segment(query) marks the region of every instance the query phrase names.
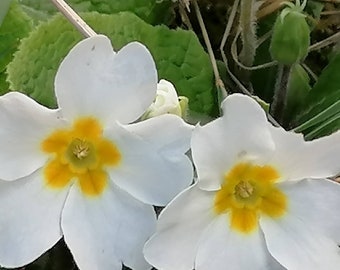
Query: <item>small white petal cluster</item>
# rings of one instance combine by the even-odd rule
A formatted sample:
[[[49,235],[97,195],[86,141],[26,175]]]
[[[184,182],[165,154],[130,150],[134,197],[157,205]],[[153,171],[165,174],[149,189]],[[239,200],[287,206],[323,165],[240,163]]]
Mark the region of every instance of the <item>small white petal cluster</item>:
[[[0,215],[0,265],[8,268],[21,267],[33,261],[53,246],[63,237],[80,270],[117,270],[122,268],[122,264],[134,269],[151,269],[150,265],[144,259],[142,249],[145,242],[155,230],[156,216],[152,205],[164,206],[178,193],[191,183],[193,175],[192,165],[185,153],[189,150],[192,127],[175,115],[164,115],[140,122],[136,122],[151,104],[155,97],[158,79],[155,64],[150,53],[142,44],[135,42],[128,44],[117,53],[113,51],[110,41],[107,37],[99,35],[82,41],[75,46],[61,63],[55,78],[55,91],[59,109],[52,110],[42,106],[21,93],[13,92],[0,97]]]
[[[188,99],[183,96],[178,97],[176,90],[173,84],[166,80],[162,79],[157,85],[157,92],[156,97],[154,101],[151,105],[146,111],[142,117],[142,119],[147,119],[152,117],[159,116],[165,114],[173,114],[185,118],[186,110],[188,103]]]

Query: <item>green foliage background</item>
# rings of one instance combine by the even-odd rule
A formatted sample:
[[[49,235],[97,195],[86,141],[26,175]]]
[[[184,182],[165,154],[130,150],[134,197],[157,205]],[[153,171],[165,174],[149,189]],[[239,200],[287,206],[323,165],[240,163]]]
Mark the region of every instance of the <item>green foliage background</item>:
[[[160,79],[166,79],[174,83],[180,95],[186,95],[189,99],[189,106],[191,110],[210,115],[216,115],[217,111],[212,68],[208,56],[194,32],[181,29],[170,29],[164,25],[158,25],[154,26],[146,22],[156,23],[167,17],[170,12],[163,12],[169,9],[169,2],[158,4],[154,1],[147,0],[139,1],[78,1],[74,0],[70,2],[78,10],[97,10],[104,13],[94,12],[81,13],[83,17],[96,32],[107,35],[112,41],[114,47],[117,51],[128,42],[136,40],[145,44],[149,49],[154,57],[157,66]],[[8,14],[8,19],[3,24],[4,31],[0,31],[0,35],[4,35],[6,42],[2,43],[5,48],[12,47],[6,58],[1,58],[2,75],[0,89],[4,94],[8,89],[24,92],[43,104],[50,107],[56,107],[56,102],[53,90],[53,79],[60,62],[67,53],[82,37],[72,25],[61,15],[54,15],[55,9],[50,2],[23,0],[21,5],[13,2],[13,9]],[[38,19],[39,23],[27,38],[21,40],[10,33],[11,39],[6,36],[6,29],[18,29],[13,24],[23,24],[20,28],[22,32],[14,31],[16,35],[22,37],[30,31]],[[29,16],[22,10],[27,11],[29,7]],[[18,50],[14,55],[14,60],[12,53]],[[130,10],[122,13],[121,10]],[[8,27],[7,23],[12,24]]]
[[[12,61],[13,57],[13,53],[16,51],[21,39],[29,34],[33,27],[31,20],[28,15],[27,15],[22,11],[21,7],[14,2],[12,2],[6,15],[3,19],[2,23],[0,26],[0,95],[6,92],[9,86],[6,80],[6,67],[8,63]]]
[[[155,60],[160,78],[164,78],[174,83],[180,94],[188,97],[190,102],[190,108],[195,111],[212,114],[214,109],[214,102],[213,75],[208,56],[193,32],[180,29],[171,30],[164,26],[152,26],[146,23],[135,15],[127,12],[121,12],[117,14],[109,15],[94,12],[80,14],[96,32],[109,36],[115,49],[118,50],[127,43],[136,40],[141,42],[149,48]],[[56,103],[53,92],[53,82],[55,74],[60,63],[67,53],[82,37],[72,25],[61,15],[57,15],[37,27],[21,44],[12,62],[8,67],[8,80],[12,89],[20,89],[41,103],[54,108]]]

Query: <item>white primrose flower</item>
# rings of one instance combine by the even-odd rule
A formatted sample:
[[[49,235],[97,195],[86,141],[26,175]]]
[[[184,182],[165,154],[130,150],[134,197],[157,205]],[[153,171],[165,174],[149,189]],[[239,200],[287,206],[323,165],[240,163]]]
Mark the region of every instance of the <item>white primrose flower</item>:
[[[173,114],[185,118],[187,108],[188,104],[188,98],[182,96],[178,96],[175,88],[172,83],[166,80],[162,79],[157,85],[157,92],[156,97],[154,101],[146,111],[142,117],[142,119],[146,119],[157,116],[165,114]]]
[[[340,215],[339,211],[340,199],[340,184],[322,178],[339,174],[340,132],[309,142],[304,141],[303,136],[275,127],[268,123],[264,112],[256,102],[250,98],[236,93],[226,98],[222,105],[224,115],[204,126],[199,126],[194,130],[191,143],[193,159],[197,169],[198,181],[180,194],[166,207],[160,215],[156,233],[145,245],[144,252],[147,260],[158,269],[167,270],[206,270],[219,269],[246,270],[287,269],[336,270],[340,269]]]
[[[63,236],[79,268],[83,270],[110,270],[121,269],[123,263],[133,269],[151,269],[141,253],[145,242],[155,230],[156,219],[152,205],[164,205],[192,181],[192,166],[185,154],[189,147],[192,128],[176,115],[165,115],[129,125],[140,117],[152,102],[156,93],[157,74],[154,62],[148,50],[137,42],[130,43],[115,54],[108,38],[100,35],[82,41],[75,46],[61,63],[55,79],[55,90],[59,108],[55,110],[47,109],[21,93],[13,92],[0,97],[0,215],[0,266],[19,267],[31,262],[50,248]]]

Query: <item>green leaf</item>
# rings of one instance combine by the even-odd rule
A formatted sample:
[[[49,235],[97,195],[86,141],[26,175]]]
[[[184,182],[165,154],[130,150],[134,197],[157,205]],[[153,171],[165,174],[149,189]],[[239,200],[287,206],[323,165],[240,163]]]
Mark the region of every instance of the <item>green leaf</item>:
[[[164,26],[152,26],[130,13],[125,12],[120,14],[108,15],[93,13],[82,14],[83,18],[89,23],[97,33],[102,33],[111,38],[114,49],[118,50],[127,43],[135,40],[140,41],[148,47],[154,58],[158,69],[159,79],[166,79],[174,83],[179,94],[188,97],[190,110],[215,116],[216,102],[213,81],[213,72],[209,58],[193,32],[180,29],[171,30]],[[39,102],[51,107],[56,107],[53,85],[57,68],[70,49],[81,39],[80,34],[61,16],[56,16],[51,20],[42,24],[33,31],[29,37],[22,42],[20,49],[16,54],[14,60],[8,67],[9,80],[12,88],[22,90]]]
[[[112,14],[124,11],[129,11],[135,14],[147,22],[151,24],[158,24],[163,23],[169,20],[171,16],[171,8],[170,10],[171,1],[164,1],[160,2],[153,0],[68,0],[67,3],[77,12],[85,12],[96,11],[100,13],[107,14]],[[44,0],[21,0],[21,3],[36,10],[43,11],[49,14],[55,14],[57,11],[56,7],[50,1]]]
[[[11,1],[12,0],[1,0],[0,3],[0,25],[1,25],[6,15],[10,5]]]
[[[309,138],[314,138],[326,135],[340,129],[340,120],[339,122],[340,106],[339,102],[340,98],[340,79],[339,75],[340,65],[340,52],[331,61],[321,74],[317,82],[307,96],[305,104],[296,118],[296,122],[299,126],[295,129],[302,132]]]
[[[315,20],[319,20],[321,15],[321,13],[324,8],[325,4],[323,2],[319,2],[314,0],[309,0],[305,9],[306,12],[307,10],[307,13],[312,15]]]
[[[12,60],[14,52],[16,51],[20,41],[20,39],[28,35],[32,28],[32,23],[30,19],[21,9],[17,2],[13,0],[0,28],[0,94],[7,93],[9,85],[6,81],[6,75],[5,70],[8,63]]]

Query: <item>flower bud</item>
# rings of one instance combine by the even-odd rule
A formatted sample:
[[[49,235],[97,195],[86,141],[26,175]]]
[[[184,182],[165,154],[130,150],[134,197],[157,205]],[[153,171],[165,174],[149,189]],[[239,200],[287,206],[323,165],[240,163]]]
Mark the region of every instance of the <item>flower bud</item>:
[[[308,52],[308,48],[310,44],[310,29],[305,19],[305,15],[298,11],[292,8],[285,8],[277,18],[273,28],[273,32],[270,47],[270,51],[272,58],[282,64],[290,65],[303,60],[307,56]]]
[[[185,118],[188,106],[188,98],[182,96],[178,97],[175,88],[171,82],[162,79],[157,85],[157,92],[156,97],[154,101],[142,116],[142,120],[157,116],[164,114],[172,114],[177,115],[183,118]]]

